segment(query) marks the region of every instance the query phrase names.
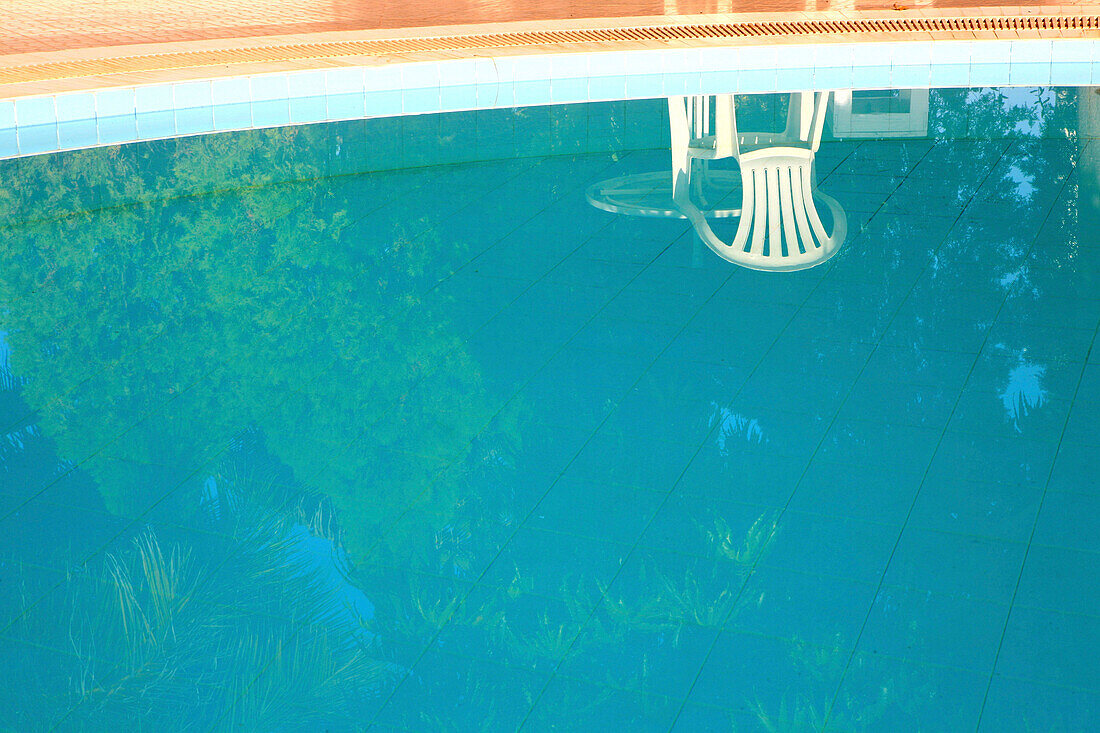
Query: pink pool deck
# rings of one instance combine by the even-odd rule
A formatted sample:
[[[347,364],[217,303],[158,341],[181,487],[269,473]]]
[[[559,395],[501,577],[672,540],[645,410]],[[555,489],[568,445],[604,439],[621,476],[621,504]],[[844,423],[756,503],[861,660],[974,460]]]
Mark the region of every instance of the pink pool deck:
[[[0,4],[0,47],[4,54],[36,53],[69,49],[327,32],[473,25],[529,21],[574,21],[588,19],[645,17],[674,17],[727,14],[793,14],[834,10],[856,14],[878,11],[933,10],[979,13],[1033,12],[1043,4],[998,5],[985,0],[713,0],[6,0]],[[1090,5],[1084,1],[1045,5],[1050,9]]]
[[[881,19],[896,23],[888,33],[866,28],[830,32],[846,41],[958,39],[1000,37],[1098,37],[1097,26],[994,31],[961,27],[908,31],[895,26],[898,19],[943,18],[960,20],[999,16],[1100,17],[1100,2],[1068,2],[1060,4],[993,5],[983,0],[591,0],[3,0],[0,4],[0,99],[116,86],[333,66],[538,52],[550,46],[555,52],[606,48],[610,40],[548,41],[539,33],[623,27],[667,28],[704,24]],[[790,43],[790,37],[764,34],[746,38],[659,39],[619,40],[617,47],[653,48],[661,45]],[[493,45],[483,39],[498,33],[517,34],[515,43]],[[450,38],[431,47],[417,46],[416,39]],[[398,45],[380,50],[376,43],[390,40]],[[349,43],[342,52],[332,44]],[[801,43],[816,38],[802,34]]]

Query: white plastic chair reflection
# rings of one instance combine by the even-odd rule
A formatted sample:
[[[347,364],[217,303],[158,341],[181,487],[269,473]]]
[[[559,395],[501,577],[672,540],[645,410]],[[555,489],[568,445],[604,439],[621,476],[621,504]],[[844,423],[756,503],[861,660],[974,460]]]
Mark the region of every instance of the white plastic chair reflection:
[[[690,221],[699,237],[710,249],[728,261],[752,269],[778,271],[802,270],[823,263],[838,251],[847,234],[846,214],[835,199],[819,192],[815,196],[829,208],[832,232],[827,232],[815,203],[814,157],[819,147],[830,92],[791,94],[786,130],[776,133],[737,132],[734,95],[675,97],[669,99],[673,173],[673,200],[678,210]],[[693,162],[733,157],[739,163],[742,188],[738,226],[731,242],[725,242],[714,233],[704,208],[699,205],[699,176],[693,174]]]

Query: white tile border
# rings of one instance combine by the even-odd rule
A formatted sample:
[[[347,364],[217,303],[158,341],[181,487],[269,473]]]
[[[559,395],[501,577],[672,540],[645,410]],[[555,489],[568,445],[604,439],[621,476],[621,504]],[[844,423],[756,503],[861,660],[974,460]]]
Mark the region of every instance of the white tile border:
[[[0,159],[172,136],[366,117],[652,97],[697,92],[763,93],[799,89],[872,88],[894,86],[911,88],[1028,85],[1084,85],[1100,83],[1100,39],[983,40],[771,45],[533,54],[274,73],[25,97],[0,101]],[[54,149],[43,149],[44,128],[60,124],[67,126]]]

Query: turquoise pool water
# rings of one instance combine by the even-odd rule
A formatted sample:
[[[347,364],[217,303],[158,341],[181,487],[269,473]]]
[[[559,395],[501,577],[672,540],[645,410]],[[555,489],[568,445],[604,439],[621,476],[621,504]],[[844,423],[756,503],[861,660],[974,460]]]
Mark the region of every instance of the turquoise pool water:
[[[588,205],[585,190],[607,178],[669,169],[668,119],[664,100],[494,111],[236,133],[30,158],[0,163],[0,692],[0,730],[658,730],[1090,730],[1100,725],[1100,531],[1100,356],[1093,348],[1100,316],[1100,115],[1091,89],[932,90],[923,136],[838,139],[831,118],[815,163],[820,189],[843,205],[850,230],[841,252],[820,267],[786,274],[742,270],[702,248],[684,220],[616,215]],[[774,127],[786,112],[782,96],[738,99],[746,120]]]

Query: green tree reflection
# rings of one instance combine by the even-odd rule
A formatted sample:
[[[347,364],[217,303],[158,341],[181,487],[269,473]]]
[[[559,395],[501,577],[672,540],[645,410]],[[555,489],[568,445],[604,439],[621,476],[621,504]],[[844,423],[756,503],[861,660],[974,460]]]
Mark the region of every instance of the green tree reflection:
[[[7,195],[6,232],[0,249],[0,328],[11,334],[13,367],[28,380],[22,394],[64,456],[80,461],[108,442],[111,460],[89,464],[111,511],[133,517],[156,499],[143,484],[143,466],[168,466],[182,478],[240,429],[258,426],[279,458],[347,509],[344,525],[349,549],[364,551],[374,530],[426,489],[432,470],[404,471],[407,461],[382,459],[388,449],[449,459],[458,456],[487,413],[479,370],[450,323],[446,299],[424,297],[430,285],[465,256],[464,241],[438,235],[414,236],[430,226],[415,209],[399,202],[370,217],[395,192],[428,179],[399,173],[327,179],[331,129],[292,128],[179,141],[140,153],[98,150],[16,162]],[[434,375],[431,389],[413,389],[426,375]],[[112,206],[114,199],[139,203]]]

